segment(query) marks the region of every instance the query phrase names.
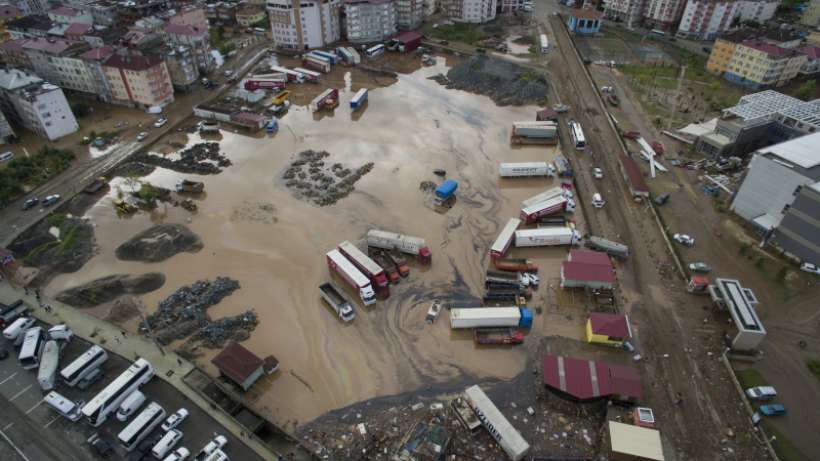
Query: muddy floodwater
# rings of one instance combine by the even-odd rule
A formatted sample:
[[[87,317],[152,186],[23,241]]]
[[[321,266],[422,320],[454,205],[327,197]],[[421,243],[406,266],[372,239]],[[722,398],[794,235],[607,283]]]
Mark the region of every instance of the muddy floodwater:
[[[220,147],[234,164],[218,175],[200,176],[181,174],[159,168],[143,180],[171,189],[182,177],[206,182],[196,215],[171,205],[120,219],[111,204],[126,180],[113,181],[111,192],[86,213],[95,226],[99,252],[81,271],[56,278],[47,289],[48,295],[111,273],[163,272],[166,276],[164,287],[141,297],[148,312],[155,310],[158,302],[177,288],[198,280],[226,276],[240,281],[241,288],[208,311],[213,318],[236,314],[253,307],[261,322],[245,345],[260,356],[274,354],[282,363],[279,371],[254,388],[250,396],[257,408],[279,422],[304,423],[325,412],[369,398],[415,390],[432,383],[462,379],[491,378],[509,379],[524,370],[525,348],[476,348],[468,332],[451,333],[446,311],[432,327],[423,321],[431,299],[477,303],[483,292],[483,276],[489,262],[488,248],[508,219],[519,215],[520,201],[558,183],[552,179],[499,180],[498,162],[550,160],[558,149],[541,147],[512,148],[508,140],[513,120],[532,120],[538,107],[497,107],[489,98],[446,89],[426,77],[448,70],[442,57],[438,65],[400,76],[396,85],[371,90],[367,107],[354,115],[349,111],[350,85],[341,94],[341,104],[333,113],[313,114],[303,107],[293,107],[283,119],[277,135],[251,137],[223,130]],[[433,265],[424,269],[411,261],[411,276],[392,286],[390,299],[365,308],[357,302],[357,319],[344,325],[320,299],[317,286],[330,279],[343,286],[338,278],[329,276],[324,254],[345,239],[363,247],[366,230],[380,228],[425,238],[433,254]],[[281,176],[296,153],[308,149],[329,151],[328,162],[338,162],[352,169],[372,161],[375,167],[355,184],[355,191],[332,206],[320,207],[293,197]],[[138,232],[160,222],[185,224],[202,238],[204,249],[196,253],[180,253],[158,264],[117,261],[113,249]],[[533,305],[543,304],[557,282],[559,262],[565,258],[566,248],[544,248],[512,251],[512,257],[529,257],[541,265],[541,289],[533,296]],[[459,183],[457,203],[445,212],[435,211],[430,193],[419,189],[421,181],[441,181],[432,170],[443,169]],[[557,333],[545,315],[537,315],[528,343],[547,333]],[[210,362],[214,350],[198,359],[200,366],[215,374]],[[189,145],[203,140],[196,134],[188,136]]]

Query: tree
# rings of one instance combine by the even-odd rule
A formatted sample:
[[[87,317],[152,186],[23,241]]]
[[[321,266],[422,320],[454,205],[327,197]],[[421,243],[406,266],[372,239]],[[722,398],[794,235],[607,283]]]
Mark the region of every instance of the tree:
[[[813,79],[805,82],[797,89],[795,94],[797,98],[807,101],[812,98],[814,92],[817,84],[817,81]]]

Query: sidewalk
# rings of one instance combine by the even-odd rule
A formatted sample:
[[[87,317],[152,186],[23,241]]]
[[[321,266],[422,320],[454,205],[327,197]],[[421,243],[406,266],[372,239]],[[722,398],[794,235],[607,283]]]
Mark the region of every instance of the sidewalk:
[[[263,459],[277,459],[277,455],[256,439],[246,437],[246,430],[226,413],[213,408],[211,404],[186,384],[182,378],[195,369],[193,364],[174,353],[169,351],[162,353],[157,345],[141,336],[130,334],[109,323],[94,317],[79,310],[56,301],[43,299],[53,309],[48,313],[39,306],[34,294],[25,295],[24,290],[12,287],[6,279],[0,282],[0,301],[7,304],[21,298],[31,309],[31,315],[44,322],[51,324],[65,323],[73,330],[74,334],[111,352],[133,361],[138,357],[146,358],[156,370],[156,376],[170,384],[215,419],[225,428],[244,443]]]

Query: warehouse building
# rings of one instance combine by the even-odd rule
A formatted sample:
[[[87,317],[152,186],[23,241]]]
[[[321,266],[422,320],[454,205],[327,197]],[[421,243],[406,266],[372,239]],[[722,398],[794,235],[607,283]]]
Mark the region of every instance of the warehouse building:
[[[600,399],[611,399],[626,402],[633,402],[639,400],[642,396],[642,386],[639,372],[635,367],[616,365],[585,359],[545,354],[543,361],[543,376],[544,384],[560,395],[576,401],[588,401]]]
[[[246,391],[257,381],[265,375],[275,372],[279,366],[278,360],[271,356],[264,359],[260,358],[244,347],[237,343],[232,341],[218,354],[214,357],[211,361],[217,368],[223,377],[233,382],[243,390]]]

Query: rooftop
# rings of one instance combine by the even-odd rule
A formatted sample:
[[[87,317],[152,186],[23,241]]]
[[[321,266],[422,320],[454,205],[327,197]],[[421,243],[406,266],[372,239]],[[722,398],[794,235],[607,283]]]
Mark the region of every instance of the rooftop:
[[[59,7],[48,11],[48,14],[63,16],[73,17],[78,16],[82,14],[82,12],[76,9],[70,7],[64,6]]]
[[[34,84],[41,83],[43,80],[35,75],[27,73],[17,69],[12,69],[8,70],[4,69],[0,69],[0,88],[11,91],[29,86]]]
[[[777,58],[782,58],[792,56],[798,54],[795,50],[789,48],[785,48],[769,42],[753,40],[747,40],[742,42],[742,45],[766,53],[770,56]]]
[[[78,56],[82,59],[98,61],[104,60],[111,56],[115,50],[114,46],[106,45],[102,47],[93,48]]]
[[[162,63],[161,58],[154,56],[148,56],[131,52],[127,52],[123,53],[114,53],[104,64],[105,66],[137,71],[143,71],[153,67]]]
[[[237,343],[232,341],[226,345],[224,349],[210,361],[226,376],[237,383],[242,383],[260,368],[263,366],[264,361],[260,358],[244,347]]]
[[[587,250],[571,249],[569,255],[568,260],[574,262],[588,264],[602,265],[611,268],[612,264],[610,258],[606,253],[597,251]]]
[[[581,280],[589,282],[602,282],[612,284],[616,283],[616,278],[611,266],[607,266],[596,264],[592,264],[569,261],[564,261],[561,266],[561,273],[562,279],[575,280]]]
[[[780,112],[783,116],[815,127],[820,129],[820,98],[812,101],[799,104],[791,107]]]
[[[644,195],[648,196],[649,190],[645,180],[641,171],[637,164],[633,159],[622,154],[620,154],[621,162],[628,178],[633,194],[640,195]]]
[[[16,18],[22,15],[22,11],[18,8],[14,6],[8,5],[0,5],[0,19],[9,19]]]
[[[89,31],[93,26],[88,23],[72,23],[65,29],[64,34],[67,35],[83,35]]]
[[[545,354],[543,366],[543,378],[546,385],[580,400],[587,400],[611,396],[624,396],[630,398],[639,398],[643,395],[639,371],[632,367],[608,364],[591,360]]]
[[[747,29],[732,32],[718,37],[720,39],[735,43],[739,43],[747,40],[768,41],[772,43],[779,43],[788,42],[802,39],[792,31],[777,29]]]
[[[807,46],[796,49],[798,53],[805,54],[811,60],[815,60],[820,58],[820,47],[816,46]]]
[[[632,336],[631,328],[629,322],[628,316],[623,314],[590,313],[589,318],[593,334],[602,335],[614,338],[626,339]]]
[[[38,29],[46,31],[52,27],[52,20],[46,15],[29,15],[10,20],[6,25],[9,29]]]
[[[28,50],[36,50],[55,55],[60,54],[72,48],[77,48],[81,46],[88,46],[85,42],[49,37],[50,38],[36,37],[30,39],[23,43],[23,47]]]
[[[166,33],[177,35],[200,36],[207,35],[208,31],[204,29],[191,25],[167,23],[164,29]]]
[[[418,32],[412,31],[404,31],[396,35],[395,39],[401,42],[405,43],[423,38]]]
[[[724,116],[731,115],[741,118],[746,122],[769,118],[778,113],[790,108],[805,103],[798,99],[778,92],[773,90],[766,90],[761,92],[751,94],[741,97],[737,105],[723,110]]]
[[[594,20],[599,19],[603,16],[603,12],[591,9],[575,9],[570,12],[568,16],[574,17],[580,19],[590,19]]]
[[[762,154],[771,154],[805,169],[809,169],[820,165],[820,132],[810,134],[764,148],[758,150],[757,153]]]
[[[609,421],[609,433],[612,452],[638,457],[642,459],[657,461],[664,461],[664,458],[660,434],[658,430],[613,421]]]

